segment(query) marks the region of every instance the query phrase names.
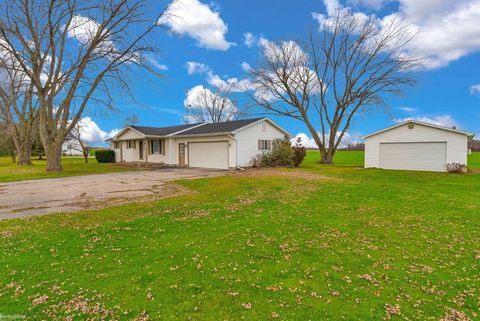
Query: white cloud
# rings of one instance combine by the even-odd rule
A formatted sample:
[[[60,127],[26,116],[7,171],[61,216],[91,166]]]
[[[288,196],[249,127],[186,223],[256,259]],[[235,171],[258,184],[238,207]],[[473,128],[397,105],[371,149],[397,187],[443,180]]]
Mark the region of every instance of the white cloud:
[[[456,60],[475,52],[480,51],[480,29],[478,25],[480,18],[480,0],[458,0],[454,1],[448,0],[400,0],[396,1],[384,0],[383,3],[390,2],[395,2],[399,4],[399,11],[380,19],[375,15],[370,15],[377,20],[380,27],[388,19],[395,17],[409,24],[418,34],[409,44],[407,49],[417,56],[425,57],[424,66],[430,69],[443,67]],[[353,9],[341,5],[337,0],[323,0],[327,10],[327,14],[313,13],[313,17],[324,27],[329,23],[336,10]],[[368,0],[350,1],[351,5],[370,5],[374,7],[382,7],[380,1]],[[364,13],[358,11],[353,13],[359,17],[369,17]]]
[[[149,55],[147,55],[146,58],[149,63],[155,68],[161,71],[165,71],[169,69],[167,65],[159,63],[153,56]]]
[[[407,113],[414,113],[418,112],[418,109],[417,108],[407,107],[399,107],[398,109],[403,111]]]
[[[104,131],[89,117],[84,117],[77,123],[80,127],[80,136],[82,140],[86,142],[92,146],[100,145],[104,145],[105,140],[112,137],[118,133],[120,129],[114,129],[109,132]]]
[[[249,32],[247,32],[243,34],[244,38],[244,44],[249,48],[251,48],[255,43],[255,38],[253,34]]]
[[[221,88],[225,89],[229,87],[232,92],[244,92],[248,90],[253,90],[252,86],[249,80],[247,79],[229,78],[225,80],[217,74],[214,73],[208,65],[202,63],[189,61],[186,64],[187,71],[189,75],[198,74],[205,74],[207,83],[212,86],[217,88]],[[244,66],[242,63],[242,67]]]
[[[299,133],[290,140],[292,145],[296,144],[298,139],[300,138],[301,143],[304,147],[309,148],[318,148],[318,146],[315,142],[313,138],[309,137],[306,133]],[[345,132],[345,133],[340,144],[339,143],[339,148],[343,148],[348,146],[349,144],[353,144],[358,143],[362,141],[362,135],[358,133],[353,133]],[[326,145],[328,142],[329,132],[326,135]],[[341,132],[337,132],[337,138],[340,137]],[[321,137],[321,133],[317,134]]]
[[[246,62],[242,62],[241,67],[242,65],[242,69],[246,72],[250,72],[252,69],[250,65],[251,64],[249,64]]]
[[[469,89],[471,94],[480,94],[480,84],[476,84],[471,86],[470,87]]]
[[[394,122],[398,123],[403,122],[409,120],[415,120],[440,126],[449,127],[455,127],[459,128],[459,126],[457,122],[453,119],[451,115],[442,115],[430,117],[431,116],[420,115],[416,115],[416,116],[398,119],[394,119]]]
[[[186,34],[196,40],[198,45],[204,48],[224,51],[229,49],[234,44],[225,40],[225,36],[228,32],[228,28],[224,21],[220,18],[219,12],[209,6],[197,0],[176,0],[171,3],[166,15],[161,17],[158,23],[166,25],[172,29],[172,31],[181,35]]]
[[[299,133],[289,141],[292,143],[290,144],[295,145],[300,139],[300,143],[303,147],[310,148],[318,148],[318,146],[313,139],[308,136],[307,134],[303,133]]]
[[[187,73],[190,75],[194,74],[207,72],[210,69],[206,64],[197,62],[189,61],[186,63]]]

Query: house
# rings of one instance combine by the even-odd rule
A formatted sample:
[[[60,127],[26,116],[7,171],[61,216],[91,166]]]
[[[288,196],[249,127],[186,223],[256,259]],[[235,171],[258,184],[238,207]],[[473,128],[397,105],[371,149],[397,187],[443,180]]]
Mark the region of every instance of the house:
[[[64,142],[62,146],[62,154],[68,156],[83,156],[82,148],[80,144],[76,138],[73,135],[69,134],[66,137]]]
[[[467,147],[468,141],[472,139],[475,134],[451,128],[445,127],[413,120],[408,120],[365,136],[365,168],[372,168],[429,171],[437,171],[441,172],[446,171],[446,164],[453,163],[467,164],[467,155],[468,151]]]
[[[171,166],[225,169],[249,166],[256,155],[270,149],[274,139],[280,139],[286,136],[290,137],[289,133],[267,118],[257,118],[215,123],[205,123],[189,124],[165,127],[128,126],[124,128],[116,135],[107,141],[111,143],[116,157],[116,162],[136,162],[165,164]]]

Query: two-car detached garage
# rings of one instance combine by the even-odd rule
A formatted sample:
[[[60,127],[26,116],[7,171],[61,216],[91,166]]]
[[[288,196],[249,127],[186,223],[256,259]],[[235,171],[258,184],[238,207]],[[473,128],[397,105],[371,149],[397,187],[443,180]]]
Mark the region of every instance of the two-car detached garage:
[[[468,140],[473,138],[473,134],[451,128],[443,127],[417,121],[410,120],[366,136],[365,137],[365,167],[372,167],[388,169],[432,171],[446,171],[446,164],[453,163],[467,164]]]

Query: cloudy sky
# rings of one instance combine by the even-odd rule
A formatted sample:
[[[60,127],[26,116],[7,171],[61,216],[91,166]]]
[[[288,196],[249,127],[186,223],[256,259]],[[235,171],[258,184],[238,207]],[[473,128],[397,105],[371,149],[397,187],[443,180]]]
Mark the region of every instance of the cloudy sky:
[[[119,93],[116,103],[117,111],[107,114],[90,112],[88,121],[97,124],[89,126],[100,133],[88,133],[95,137],[101,137],[121,127],[126,117],[133,113],[139,116],[140,124],[151,126],[166,126],[183,122],[184,104],[190,99],[187,95],[196,92],[199,87],[209,88],[223,82],[235,82],[241,85],[247,75],[246,70],[257,63],[262,42],[270,40],[285,40],[302,38],[309,29],[318,29],[320,23],[331,16],[336,10],[348,8],[360,14],[373,15],[380,20],[392,15],[406,20],[419,34],[411,46],[417,54],[426,57],[424,67],[417,72],[418,83],[416,87],[408,89],[406,98],[388,98],[389,109],[375,108],[367,115],[357,117],[350,131],[351,137],[357,137],[382,128],[404,119],[412,118],[447,126],[454,126],[480,133],[480,0],[347,0],[343,1],[335,0],[267,0],[217,1],[179,0],[171,7],[172,19],[162,22],[174,31],[175,35],[159,30],[153,35],[153,39],[161,50],[160,54],[150,57],[165,77],[159,78],[132,75],[130,81],[134,83],[135,100],[128,99]],[[288,118],[270,116],[293,135],[307,132],[302,123]]]

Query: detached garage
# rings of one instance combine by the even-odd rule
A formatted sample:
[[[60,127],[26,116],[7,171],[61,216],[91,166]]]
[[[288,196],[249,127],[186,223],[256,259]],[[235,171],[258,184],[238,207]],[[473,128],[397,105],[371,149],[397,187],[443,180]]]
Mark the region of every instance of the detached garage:
[[[451,163],[467,164],[468,145],[468,141],[472,139],[474,134],[453,128],[449,128],[413,120],[409,120],[366,136],[365,137],[365,168],[373,168],[392,169],[403,170],[434,171],[440,172],[446,171],[446,164]]]

